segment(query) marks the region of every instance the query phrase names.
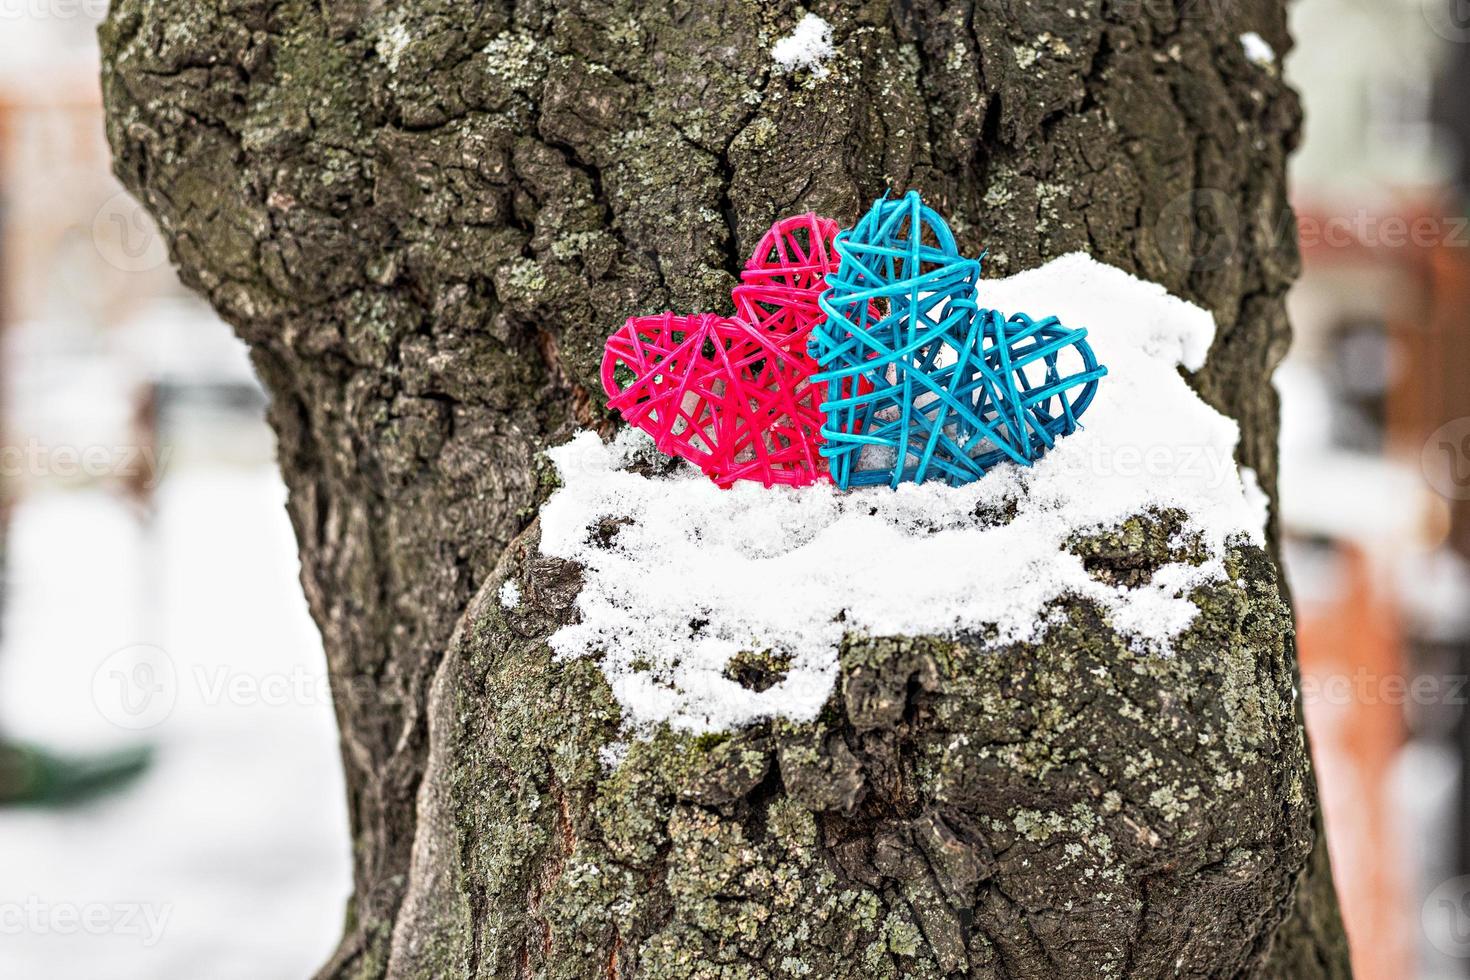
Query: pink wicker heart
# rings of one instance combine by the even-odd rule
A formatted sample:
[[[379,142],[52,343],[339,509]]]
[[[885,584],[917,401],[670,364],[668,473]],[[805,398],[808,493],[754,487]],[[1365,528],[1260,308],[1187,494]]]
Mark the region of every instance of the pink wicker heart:
[[[838,229],[835,221],[808,214],[779,221],[764,235],[742,273],[742,284],[732,291],[736,316],[664,314],[631,318],[607,340],[601,375],[610,404],[626,421],[652,434],[659,450],[691,461],[723,488],[743,479],[774,485],[804,486],[827,478],[825,462],[819,453],[821,423],[820,391],[808,382],[817,366],[807,352],[808,334],[823,315],[816,300],[825,287],[825,276],[838,268],[832,241]]]

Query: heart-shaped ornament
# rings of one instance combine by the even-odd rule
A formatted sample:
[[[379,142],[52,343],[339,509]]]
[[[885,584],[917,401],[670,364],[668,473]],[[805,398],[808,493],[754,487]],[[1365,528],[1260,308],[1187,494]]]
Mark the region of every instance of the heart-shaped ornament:
[[[804,486],[826,477],[826,465],[818,451],[823,416],[817,401],[822,391],[810,382],[816,367],[807,350],[813,324],[823,316],[817,300],[828,274],[837,270],[837,257],[831,246],[838,229],[835,222],[811,213],[778,221],[763,237],[742,272],[742,283],[732,291],[736,316],[663,314],[631,318],[607,340],[601,376],[610,406],[627,421],[652,435],[659,451],[691,461],[724,488],[742,479],[773,485]]]
[[[880,199],[854,228],[837,236],[838,264],[819,303],[826,316],[811,333],[811,352],[821,371],[811,380],[825,386],[822,456],[828,460],[831,478],[841,488],[939,479],[955,485],[969,483],[1003,460],[1029,466],[1061,437],[1074,431],[1106,372],[1085,340],[1086,330],[1066,328],[1054,318],[1039,320],[980,308],[977,301],[980,261],[961,257],[949,227],[911,191],[901,199]]]

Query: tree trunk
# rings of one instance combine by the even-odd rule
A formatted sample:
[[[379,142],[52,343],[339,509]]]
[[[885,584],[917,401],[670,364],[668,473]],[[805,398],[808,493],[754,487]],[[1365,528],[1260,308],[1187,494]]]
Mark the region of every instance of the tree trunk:
[[[595,665],[552,663],[544,638],[570,614],[578,570],[537,555],[535,513],[549,486],[539,452],[583,427],[609,428],[595,379],[603,337],[634,312],[723,310],[745,254],[774,218],[811,209],[848,222],[885,189],[919,188],[994,275],[1080,248],[1214,311],[1220,334],[1194,388],[1242,425],[1241,462],[1275,487],[1276,401],[1268,377],[1289,343],[1283,297],[1298,267],[1283,172],[1300,124],[1297,102],[1274,66],[1250,63],[1238,37],[1251,30],[1287,50],[1282,1],[1085,0],[1059,5],[901,0],[815,7],[836,29],[829,75],[782,71],[769,51],[803,11],[741,0],[455,3],[444,0],[115,0],[102,33],[108,130],[119,176],[154,212],[182,274],[245,339],[267,388],[310,607],[324,637],[341,731],[355,851],[355,890],[340,947],[321,977],[1343,977],[1349,974],[1296,700],[1292,630],[1269,557],[1247,548],[1230,557],[1241,576],[1204,596],[1187,654],[1138,658],[1080,602],[1043,644],[979,658],[936,638],[850,639],[838,691],[817,724],[760,726],[722,740],[662,737],[637,745],[612,777],[596,761],[618,715]],[[1146,519],[1095,542],[1102,571],[1159,561],[1167,546]],[[494,598],[507,577],[527,596],[513,613]]]

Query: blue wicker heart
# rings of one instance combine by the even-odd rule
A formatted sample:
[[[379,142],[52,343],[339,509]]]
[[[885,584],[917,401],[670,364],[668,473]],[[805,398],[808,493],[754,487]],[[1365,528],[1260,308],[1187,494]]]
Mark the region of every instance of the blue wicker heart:
[[[960,257],[948,225],[912,191],[898,200],[879,199],[854,228],[838,233],[835,246],[841,260],[819,302],[827,318],[814,327],[808,346],[821,371],[811,381],[827,384],[822,453],[839,488],[944,480],[954,486],[972,482],[1001,461],[1030,465],[1061,437],[1074,431],[1106,372],[1085,340],[1086,330],[1065,328],[1054,317],[1041,320],[979,308],[975,297],[981,262]]]

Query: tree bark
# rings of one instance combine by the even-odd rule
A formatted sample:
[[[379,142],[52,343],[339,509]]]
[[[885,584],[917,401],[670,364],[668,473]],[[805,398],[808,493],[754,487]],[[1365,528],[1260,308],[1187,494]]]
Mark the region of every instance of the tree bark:
[[[1036,4],[919,0],[815,5],[836,31],[829,75],[781,71],[769,51],[803,11],[745,0],[453,3],[442,0],[115,0],[102,33],[108,129],[119,176],[155,214],[181,273],[246,340],[267,389],[310,608],[323,634],[341,731],[355,852],[355,891],[339,949],[320,977],[965,977],[1200,976],[1346,977],[1349,973],[1298,709],[1291,625],[1269,557],[1246,548],[1231,555],[1241,580],[1210,591],[1179,658],[1138,658],[1082,603],[1042,645],[983,658],[936,638],[850,639],[838,692],[817,724],[761,726],[726,738],[641,742],[611,778],[595,759],[618,717],[595,666],[553,664],[544,637],[570,614],[578,572],[537,555],[535,514],[550,485],[540,451],[585,426],[608,430],[595,376],[603,337],[631,313],[724,310],[746,252],[774,218],[807,210],[849,221],[885,189],[919,188],[996,275],[1080,248],[1214,311],[1220,333],[1194,388],[1242,425],[1241,459],[1274,494],[1276,405],[1269,377],[1289,342],[1283,297],[1298,268],[1283,172],[1299,128],[1298,103],[1273,66],[1248,62],[1238,36],[1252,30],[1288,50],[1282,0]],[[1162,515],[1144,516],[1091,544],[1103,575],[1160,561]],[[512,613],[493,596],[513,576],[528,598]]]

